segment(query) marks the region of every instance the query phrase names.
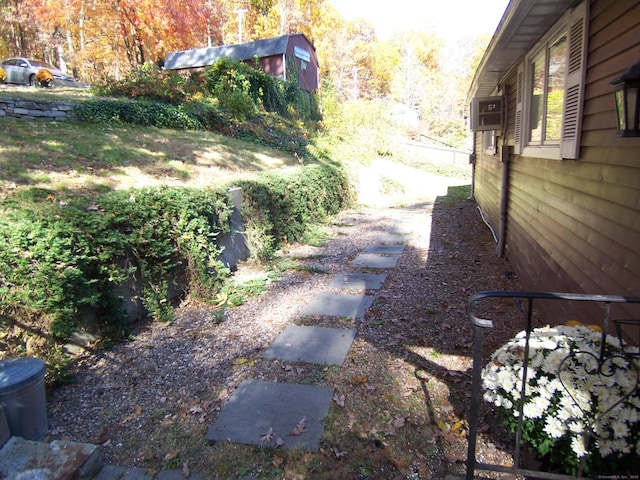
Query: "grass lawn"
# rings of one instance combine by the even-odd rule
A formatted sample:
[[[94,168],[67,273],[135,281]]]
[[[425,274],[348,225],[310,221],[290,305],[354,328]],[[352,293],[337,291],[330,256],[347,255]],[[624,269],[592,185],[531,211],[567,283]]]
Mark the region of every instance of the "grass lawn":
[[[300,166],[299,159],[275,149],[209,132],[183,131],[124,125],[114,126],[76,122],[49,122],[0,119],[0,131],[3,139],[0,145],[0,198],[5,198],[29,187],[38,187],[62,193],[87,195],[107,189],[161,185],[207,186],[226,183],[232,178],[269,169]]]

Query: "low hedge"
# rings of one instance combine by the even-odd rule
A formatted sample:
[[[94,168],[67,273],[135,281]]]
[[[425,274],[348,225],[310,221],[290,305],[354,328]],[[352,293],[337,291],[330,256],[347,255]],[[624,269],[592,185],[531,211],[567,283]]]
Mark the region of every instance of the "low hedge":
[[[310,224],[321,222],[350,204],[352,200],[352,193],[347,174],[342,168],[329,165],[312,165],[293,170],[265,172],[254,180],[236,182],[243,190],[243,217],[255,254],[261,258],[268,259],[286,242],[294,242],[300,240]]]
[[[128,335],[123,286],[140,290],[142,302],[152,318],[170,321],[172,313],[169,292],[170,287],[185,288],[204,296],[217,292],[229,272],[217,259],[221,250],[214,240],[228,231],[228,219],[231,212],[231,201],[225,191],[182,188],[159,189],[149,188],[106,193],[92,200],[82,199],[55,201],[55,193],[43,191],[32,192],[30,203],[5,203],[0,221],[0,317],[1,328],[0,348],[7,355],[35,355],[51,359],[76,331],[88,330],[97,332],[107,344]]]
[[[125,310],[125,292],[138,292],[149,316],[157,320],[171,321],[173,313],[171,297],[180,292],[188,292],[205,300],[215,301],[216,294],[224,288],[230,272],[217,259],[221,251],[215,240],[229,231],[229,216],[233,208],[225,190],[161,187],[109,192],[91,199],[82,198],[58,199],[53,191],[34,189],[0,205],[0,347],[3,356],[34,355],[46,360],[54,381],[63,378],[65,356],[62,346],[78,331],[88,330],[99,334],[104,345],[127,337],[129,320]],[[256,255],[268,259],[284,243],[299,240],[311,224],[323,221],[350,203],[351,195],[346,173],[338,167],[316,165],[262,174],[253,180],[244,180],[235,184],[243,188],[243,219]]]
[[[176,129],[210,131],[268,146],[297,156],[304,159],[312,157],[307,148],[309,142],[307,132],[295,122],[267,113],[257,114],[249,121],[239,121],[225,112],[205,101],[191,102],[179,105],[175,105],[143,99],[135,100],[120,98],[109,99],[101,98],[92,98],[77,103],[73,111],[78,120],[88,122],[114,124],[126,124]]]

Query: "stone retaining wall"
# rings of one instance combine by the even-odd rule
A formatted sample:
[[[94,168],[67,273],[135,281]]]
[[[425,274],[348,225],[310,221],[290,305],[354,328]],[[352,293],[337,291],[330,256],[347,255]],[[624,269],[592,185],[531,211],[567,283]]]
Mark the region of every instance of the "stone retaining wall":
[[[19,99],[4,97],[0,97],[0,118],[11,118],[31,120],[35,119],[48,120],[58,120],[62,121],[69,120],[77,120],[74,111],[76,104],[69,102]]]

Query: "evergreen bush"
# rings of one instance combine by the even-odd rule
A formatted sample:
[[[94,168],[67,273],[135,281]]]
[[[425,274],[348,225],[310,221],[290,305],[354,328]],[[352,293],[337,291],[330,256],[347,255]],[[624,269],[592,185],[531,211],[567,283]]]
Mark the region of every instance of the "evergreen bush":
[[[215,240],[228,231],[231,202],[225,191],[182,188],[150,188],[106,193],[91,200],[77,199],[63,203],[50,204],[51,192],[32,192],[31,208],[6,202],[0,224],[0,320],[2,327],[0,346],[8,354],[27,354],[50,358],[76,331],[89,330],[98,333],[107,343],[124,337],[128,329],[121,290],[123,285],[140,283],[143,293],[142,300],[150,315],[159,320],[171,320],[171,303],[168,295],[170,286],[189,287],[191,294],[209,297],[221,288],[229,272],[217,259],[221,251]]]
[[[243,215],[252,246],[259,257],[265,259],[272,258],[276,251],[286,242],[293,242],[301,239],[311,224],[324,221],[329,217],[349,205],[352,200],[352,193],[346,172],[341,168],[328,165],[313,165],[290,170],[276,172],[272,171],[264,173],[254,180],[244,180],[236,183],[243,189]]]

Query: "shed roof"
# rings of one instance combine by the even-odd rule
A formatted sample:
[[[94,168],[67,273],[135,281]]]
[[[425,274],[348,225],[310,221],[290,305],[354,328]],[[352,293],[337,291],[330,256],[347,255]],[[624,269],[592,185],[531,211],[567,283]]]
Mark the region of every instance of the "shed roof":
[[[529,52],[539,40],[567,10],[580,2],[580,0],[511,0],[491,40],[477,69],[468,93],[468,99],[476,96],[483,97],[491,95],[497,85],[525,54]]]
[[[252,59],[256,56],[260,58],[276,55],[285,54],[289,40],[289,37],[302,34],[294,34],[292,35],[285,35],[246,43],[202,48],[173,52],[168,55],[165,61],[165,68],[169,70],[202,67],[211,65],[221,58],[228,58],[241,61]]]

